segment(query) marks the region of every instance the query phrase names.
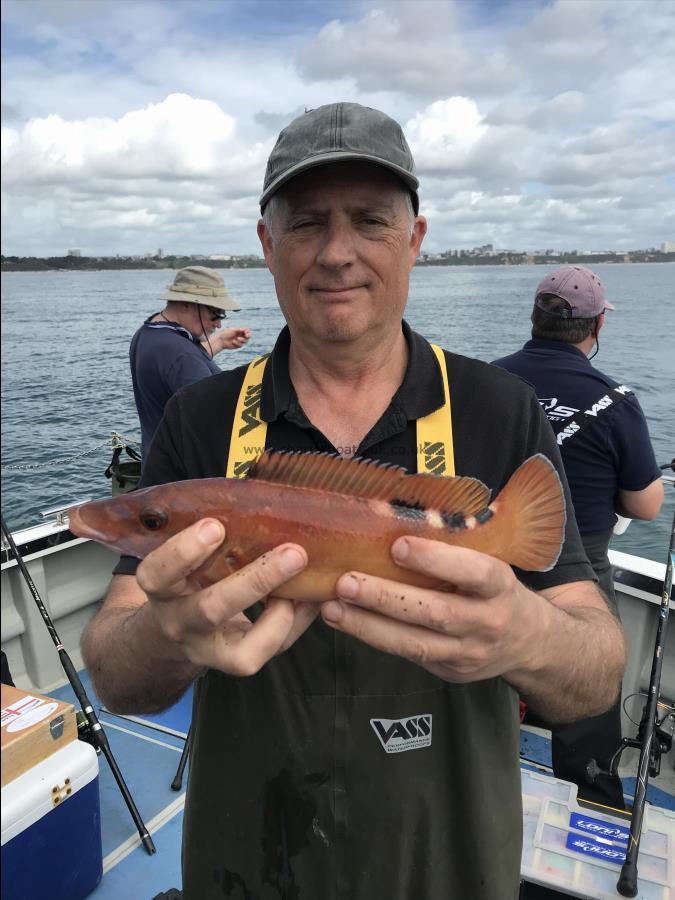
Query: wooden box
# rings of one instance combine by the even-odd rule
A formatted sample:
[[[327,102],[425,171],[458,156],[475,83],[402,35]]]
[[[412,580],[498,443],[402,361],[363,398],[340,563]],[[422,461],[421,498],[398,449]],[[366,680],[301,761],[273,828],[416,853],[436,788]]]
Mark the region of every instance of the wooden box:
[[[1,782],[2,787],[78,737],[75,709],[72,705],[34,692],[29,692],[1,684],[1,749],[2,753]]]

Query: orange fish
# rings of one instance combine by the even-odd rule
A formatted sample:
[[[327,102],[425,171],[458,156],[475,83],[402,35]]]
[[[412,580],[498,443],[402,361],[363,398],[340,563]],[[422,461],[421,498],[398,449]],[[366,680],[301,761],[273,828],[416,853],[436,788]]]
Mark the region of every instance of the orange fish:
[[[81,537],[93,539],[123,553],[141,558],[196,521],[209,516],[224,522],[227,537],[219,549],[193,575],[202,587],[226,577],[283,542],[294,542],[304,547],[310,560],[306,569],[275,591],[276,595],[298,600],[325,601],[335,596],[335,582],[344,572],[355,570],[412,585],[435,588],[441,584],[436,579],[401,568],[392,561],[391,546],[400,535],[414,535],[480,551],[526,570],[549,570],[556,562],[563,542],[566,515],[563,490],[556,470],[544,455],[532,456],[519,467],[496,499],[489,504],[489,489],[476,478],[405,474],[403,469],[364,460],[349,460],[329,455],[267,452],[253,464],[246,479],[209,478],[176,482],[138,490],[110,499],[90,502],[70,510],[70,531]]]

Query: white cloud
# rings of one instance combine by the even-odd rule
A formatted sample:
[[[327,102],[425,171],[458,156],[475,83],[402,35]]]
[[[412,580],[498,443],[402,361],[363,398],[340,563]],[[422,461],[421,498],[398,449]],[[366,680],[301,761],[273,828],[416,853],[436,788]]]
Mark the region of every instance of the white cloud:
[[[405,130],[419,170],[444,171],[461,171],[474,147],[487,130],[476,104],[473,100],[463,97],[452,97],[445,100],[437,101],[418,113],[406,123]]]
[[[20,130],[2,129],[8,133],[5,146],[5,176],[10,186],[13,181],[69,179],[73,173],[78,176],[100,175],[110,178],[186,178],[213,174],[226,158],[235,130],[235,120],[212,102],[193,98],[183,94],[172,94],[160,103],[127,113],[119,119],[97,118],[68,122],[56,115],[31,120]]]
[[[118,119],[94,117],[70,122],[56,115],[30,120],[20,128],[2,127],[3,173],[6,207],[13,207],[14,226],[8,233],[10,243],[20,228],[30,196],[38,191],[49,208],[43,228],[68,229],[77,236],[78,243],[93,253],[107,252],[101,244],[103,234],[126,234],[139,251],[147,249],[149,236],[169,230],[203,231],[204,223],[221,224],[240,198],[245,197],[251,234],[256,216],[256,201],[260,179],[271,144],[252,144],[237,137],[237,121],[213,102],[174,93],[160,103],[130,111]],[[242,251],[250,248],[254,241],[247,239]],[[63,252],[58,246],[51,246],[48,252]],[[33,232],[36,244],[45,237]]]
[[[515,76],[511,62],[496,46],[486,46],[480,36],[463,27],[460,19],[464,4],[431,0],[384,1],[355,21],[334,20],[325,25],[314,38],[306,42],[296,57],[299,69],[306,80],[336,79],[345,71],[350,72],[358,89],[363,92],[386,90],[422,98],[455,93],[492,93],[513,80]]]

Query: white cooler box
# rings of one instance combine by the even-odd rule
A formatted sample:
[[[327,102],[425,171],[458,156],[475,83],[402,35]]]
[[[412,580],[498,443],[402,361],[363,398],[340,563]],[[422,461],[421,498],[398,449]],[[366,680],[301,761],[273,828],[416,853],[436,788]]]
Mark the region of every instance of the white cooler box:
[[[102,854],[100,816],[98,758],[93,746],[75,739],[2,787],[1,796],[2,860],[1,893],[3,900],[81,900],[89,895],[100,881],[102,874]]]

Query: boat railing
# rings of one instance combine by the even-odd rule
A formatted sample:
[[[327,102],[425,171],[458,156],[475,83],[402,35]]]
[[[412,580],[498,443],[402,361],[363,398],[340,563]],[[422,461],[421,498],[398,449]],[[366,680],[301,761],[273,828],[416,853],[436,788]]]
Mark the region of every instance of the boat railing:
[[[52,524],[56,527],[60,527],[67,526],[67,522],[68,518],[67,513],[72,508],[91,501],[92,497],[85,498],[47,509],[40,512],[41,519],[48,519],[55,516],[55,520]]]

